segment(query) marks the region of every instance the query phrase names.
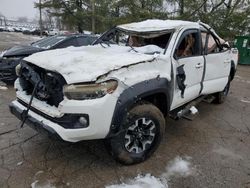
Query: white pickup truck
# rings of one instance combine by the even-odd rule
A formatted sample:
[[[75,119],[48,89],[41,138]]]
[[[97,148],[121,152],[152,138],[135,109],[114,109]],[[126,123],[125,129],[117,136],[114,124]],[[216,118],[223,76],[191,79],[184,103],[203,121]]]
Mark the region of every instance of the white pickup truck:
[[[191,106],[195,105],[195,101],[201,101],[204,97],[213,96],[215,101],[219,103],[223,102],[229,91],[230,83],[234,77],[238,60],[238,51],[229,47],[209,26],[203,23],[172,20],[147,20],[142,22],[119,25],[104,33],[92,46],[80,47],[70,47],[37,53],[23,59],[21,65],[16,67],[16,72],[19,77],[15,83],[17,98],[10,105],[10,111],[20,119],[35,128],[40,128],[59,135],[63,140],[71,142],[94,139],[104,139],[108,149],[115,159],[124,164],[132,164],[141,162],[148,158],[156,149],[160,142],[165,130],[165,116],[180,118],[188,112]]]

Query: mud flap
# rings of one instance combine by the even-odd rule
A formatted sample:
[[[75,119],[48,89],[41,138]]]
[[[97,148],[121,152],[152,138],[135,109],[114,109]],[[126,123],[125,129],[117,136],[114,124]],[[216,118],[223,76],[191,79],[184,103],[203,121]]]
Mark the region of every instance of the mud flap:
[[[182,65],[177,68],[177,73],[176,78],[178,86],[181,91],[181,97],[184,98],[184,94],[186,86],[184,83],[186,79],[186,75],[184,69],[184,65]]]

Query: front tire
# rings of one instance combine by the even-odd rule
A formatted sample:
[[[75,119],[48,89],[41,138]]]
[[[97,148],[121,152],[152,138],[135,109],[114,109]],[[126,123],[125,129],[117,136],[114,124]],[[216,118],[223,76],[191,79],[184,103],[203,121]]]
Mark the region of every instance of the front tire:
[[[151,104],[137,104],[134,108],[130,110],[123,125],[123,130],[116,136],[111,138],[106,141],[106,145],[112,156],[119,162],[123,164],[129,165],[139,163],[145,160],[152,155],[159,145],[165,131],[165,120],[163,115],[159,109],[155,106]]]

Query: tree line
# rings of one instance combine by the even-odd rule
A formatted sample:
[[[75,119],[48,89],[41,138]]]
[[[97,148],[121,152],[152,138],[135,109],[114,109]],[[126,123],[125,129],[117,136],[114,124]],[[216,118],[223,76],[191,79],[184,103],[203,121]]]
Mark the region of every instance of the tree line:
[[[70,30],[76,30],[79,32],[86,30],[92,31],[94,33],[101,33],[115,25],[148,19],[179,19],[193,21],[197,21],[199,20],[208,24],[211,26],[223,37],[231,39],[236,35],[242,35],[249,34],[250,28],[250,0],[169,0],[41,0],[41,3],[35,3],[35,7],[39,8],[48,15],[58,20]]]

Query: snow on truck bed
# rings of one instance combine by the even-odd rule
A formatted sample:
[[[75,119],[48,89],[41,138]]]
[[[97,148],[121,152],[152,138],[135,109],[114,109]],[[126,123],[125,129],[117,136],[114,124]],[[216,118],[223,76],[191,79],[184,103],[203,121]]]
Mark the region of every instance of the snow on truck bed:
[[[148,52],[154,50],[158,52],[163,49],[156,46],[147,48],[142,46],[141,53],[137,53],[133,51],[130,47],[126,46],[122,46],[112,45],[105,48],[100,45],[96,45],[94,46],[74,47],[70,47],[63,49],[58,49],[49,51],[41,52],[34,54],[24,59],[25,61],[30,62],[45,69],[56,72],[60,73],[65,79],[68,84],[82,82],[94,81],[100,76],[108,72],[128,65],[145,61],[150,61],[155,58],[153,55],[149,55],[143,54]]]

